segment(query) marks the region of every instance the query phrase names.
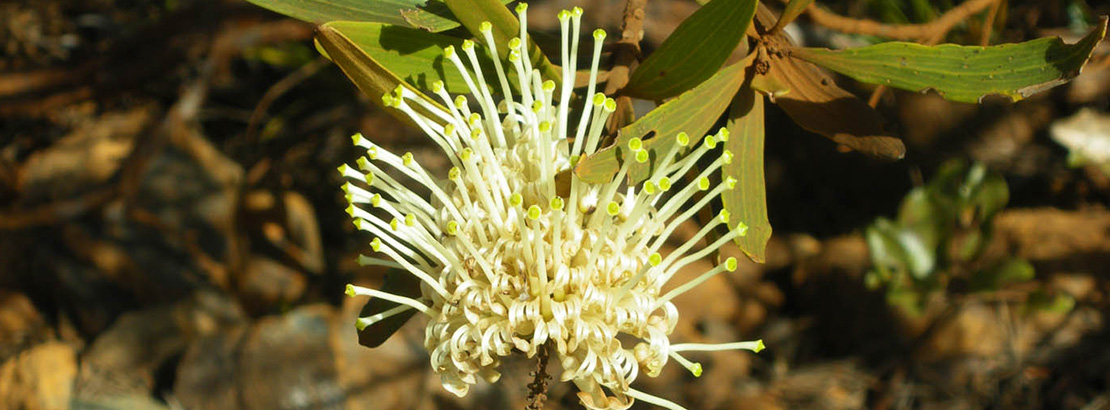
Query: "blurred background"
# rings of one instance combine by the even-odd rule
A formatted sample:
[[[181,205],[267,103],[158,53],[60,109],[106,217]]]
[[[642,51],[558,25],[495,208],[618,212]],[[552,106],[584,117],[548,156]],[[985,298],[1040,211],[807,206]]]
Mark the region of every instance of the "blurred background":
[[[304,408],[400,409],[523,408],[535,362],[511,356],[497,385],[480,384],[461,400],[444,391],[429,366],[419,317],[377,350],[358,346],[353,323],[365,300],[344,297],[343,284],[379,285],[384,272],[355,263],[371,238],[353,229],[335,168],[360,156],[348,137],[357,131],[391,150],[412,151],[426,168],[444,170],[447,162],[429,139],[378,110],[312,45],[313,28],[239,0],[6,0],[0,4],[0,409],[87,408],[103,409]],[[762,338],[768,348],[759,354],[732,351],[689,355],[707,369],[699,379],[672,363],[659,378],[640,377],[636,387],[696,409],[1110,408],[1110,138],[1110,45],[1102,43],[1076,80],[1017,103],[989,100],[977,105],[946,102],[936,95],[885,91],[876,105],[909,148],[905,160],[891,163],[836,149],[835,143],[801,129],[773,105],[768,105],[765,165],[772,236],[766,264],[747,263],[674,300],[682,314],[673,342],[722,342]],[[990,45],[1059,35],[1071,43],[1084,35],[1110,6],[1093,0],[1015,0],[958,24],[946,41],[978,45],[987,26]],[[818,3],[839,14],[891,23],[928,22],[959,2],[902,0],[823,0]],[[559,9],[583,6],[586,26],[619,32],[623,1],[533,1],[531,27],[554,32]],[[647,7],[644,46],[649,51],[699,6],[693,0],[650,0]],[[803,15],[790,31],[807,46],[871,45],[880,39],[830,32]],[[548,409],[580,408],[571,385],[553,382]],[[839,84],[867,99],[872,88],[838,77]]]

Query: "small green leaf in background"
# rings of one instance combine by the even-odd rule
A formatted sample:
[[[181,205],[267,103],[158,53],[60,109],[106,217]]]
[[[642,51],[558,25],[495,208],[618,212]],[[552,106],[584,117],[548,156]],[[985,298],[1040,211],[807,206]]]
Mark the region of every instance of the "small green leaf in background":
[[[776,33],[799,16],[815,0],[790,0],[785,7],[778,20],[775,24],[769,31],[771,33]]]
[[[951,45],[926,46],[914,43],[888,42],[866,47],[844,50],[796,48],[790,50],[791,55],[840,73],[862,82],[885,85],[912,91],[935,90],[947,100],[977,103],[985,96],[994,94],[1006,96],[1015,101],[1064,83],[1077,76],[1106,32],[1107,18],[1103,16],[1097,28],[1075,44],[1068,45],[1058,38],[1043,38],[1026,42],[986,47]]]
[[[725,191],[722,195],[723,206],[735,220],[729,223],[735,225],[737,221],[745,223],[748,227],[747,234],[736,238],[737,245],[749,258],[758,263],[765,262],[766,245],[772,233],[772,228],[767,217],[766,193],[763,164],[765,128],[764,123],[763,96],[744,86],[734,99],[729,113],[728,126],[730,136],[724,147],[734,154],[733,160],[722,168],[723,175],[735,178],[738,182],[734,189]]]
[[[633,72],[624,92],[632,96],[646,99],[659,100],[677,95],[701,83],[712,76],[725,62],[743,38],[756,10],[757,0],[714,0],[701,8],[680,24],[670,36]]]
[[[520,36],[520,21],[498,0],[446,0],[446,5],[462,24],[480,43],[485,44],[484,36],[480,31],[480,27],[483,22],[489,22],[492,27],[492,33],[498,53],[503,61],[507,59],[509,52],[507,45],[511,38]],[[529,57],[532,63],[532,67],[539,70],[543,78],[551,80],[557,84],[561,84],[562,72],[554,66],[529,35],[527,44]]]
[[[351,21],[374,22],[421,29],[438,32],[458,27],[459,23],[450,14],[445,4],[438,0],[247,0],[252,3],[284,15],[297,19],[317,24],[321,24],[331,21]]]
[[[438,105],[422,93],[403,81],[396,75],[364,51],[342,32],[338,30],[331,24],[324,24],[318,28],[316,39],[319,46],[331,60],[335,62],[352,82],[375,103],[381,105],[381,97],[399,86],[405,87],[434,105]],[[389,107],[385,110],[395,117],[411,125],[416,126],[409,117],[398,109]],[[439,118],[429,112],[422,112],[429,118],[434,120]],[[419,111],[426,111],[418,104],[413,104],[413,109]]]
[[[1028,261],[1017,258],[1013,258],[997,264],[989,269],[978,272],[972,276],[969,286],[970,290],[980,292],[987,292],[996,291],[1003,288],[1008,285],[1026,282],[1034,279],[1035,273],[1035,269]]]
[[[463,78],[454,65],[443,57],[443,49],[448,46],[460,47],[463,39],[408,28],[365,22],[336,21],[324,25],[348,39],[363,52],[372,57],[387,69],[410,84],[424,90],[430,90],[432,82],[443,81],[448,92],[455,94],[466,94],[470,92]],[[485,60],[487,53],[481,51],[478,58]]]
[[[745,69],[750,60],[746,60],[724,68],[708,80],[651,111],[638,120],[621,129],[616,143],[581,160],[575,169],[575,174],[585,182],[594,183],[609,183],[620,167],[614,147],[624,146],[627,141],[633,138],[644,138],[654,132],[655,137],[644,141],[644,149],[658,153],[667,152],[675,141],[674,136],[681,132],[686,132],[691,138],[691,144],[701,139],[723,113],[745,78]],[[629,180],[634,183],[647,177],[651,161],[646,165],[632,167],[629,172]]]

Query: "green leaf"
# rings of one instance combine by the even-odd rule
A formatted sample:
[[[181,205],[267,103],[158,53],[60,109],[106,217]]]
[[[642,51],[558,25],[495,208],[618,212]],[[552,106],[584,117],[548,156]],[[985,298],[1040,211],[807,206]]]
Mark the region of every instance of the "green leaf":
[[[701,139],[723,113],[745,78],[745,67],[749,59],[724,68],[708,80],[651,111],[638,120],[621,129],[616,143],[581,160],[575,168],[575,174],[584,181],[591,183],[603,183],[611,181],[619,169],[620,165],[615,147],[623,146],[632,138],[644,138],[654,133],[655,138],[644,140],[644,148],[655,153],[653,157],[666,153],[675,142],[674,136],[681,132],[685,132],[691,136],[691,145]],[[631,182],[638,182],[647,177],[652,161],[645,165],[638,164],[630,168],[629,177]]]
[[[749,88],[742,88],[733,101],[729,114],[728,127],[730,136],[724,147],[734,154],[733,160],[722,168],[723,175],[735,178],[738,182],[734,189],[725,191],[722,195],[723,206],[732,217],[748,226],[746,235],[738,237],[736,241],[741,250],[751,259],[759,264],[765,262],[766,245],[772,233],[772,228],[767,217],[766,194],[763,163],[765,129],[764,125],[763,96],[757,94]]]
[[[492,33],[498,54],[503,61],[507,59],[510,51],[506,45],[511,39],[520,35],[520,24],[516,17],[498,0],[446,0],[447,6],[469,32],[482,44],[486,43],[484,36],[480,31],[480,27],[483,22],[489,22],[492,27]],[[528,55],[534,68],[539,70],[543,78],[554,81],[557,85],[561,85],[562,72],[554,66],[529,35],[528,38]],[[522,6],[527,7],[527,3],[520,3],[518,9]]]
[[[1017,101],[1036,93],[1064,83],[1077,76],[1106,32],[1107,18],[1103,16],[1097,28],[1075,44],[1068,45],[1058,38],[1043,38],[1021,43],[985,47],[952,45],[926,46],[914,43],[888,42],[866,47],[838,51],[810,48],[796,48],[789,50],[792,55],[866,83],[881,84],[912,91],[935,90],[946,99],[962,102],[979,102],[984,96],[998,94]]]
[[[790,0],[785,7],[779,18],[770,30],[771,34],[777,32],[798,17],[815,0]]]
[[[463,78],[454,65],[443,57],[443,48],[450,46],[460,47],[463,39],[427,32],[420,30],[367,22],[336,21],[327,23],[326,26],[344,36],[362,51],[406,82],[420,89],[429,90],[434,81],[443,81],[448,92],[454,94],[468,94],[470,91]],[[487,52],[478,52],[479,60],[486,60]]]
[[[247,0],[252,3],[284,15],[301,20],[319,24],[331,21],[350,21],[373,22],[423,29],[433,32],[439,32],[459,26],[459,22],[454,19],[443,2],[436,0]]]
[[[757,0],[714,0],[701,8],[680,24],[670,36],[633,72],[624,92],[632,96],[654,100],[660,100],[677,95],[701,83],[712,76],[725,62],[743,38],[756,10]]]
[[[1008,285],[1026,282],[1032,280],[1035,275],[1035,269],[1028,261],[1017,258],[1013,258],[1002,262],[986,270],[978,272],[970,279],[970,287],[972,291],[981,292],[997,291]]]
[[[370,99],[381,106],[381,97],[387,93],[391,92],[399,86],[409,89],[435,106],[440,106],[411,85],[404,82],[395,74],[363,50],[342,32],[330,23],[318,27],[316,38],[317,44],[342,70]],[[411,125],[416,126],[408,116],[399,110],[391,107],[382,107],[395,117]],[[413,109],[423,113],[427,117],[435,120],[439,118],[427,111],[418,104],[413,104]]]

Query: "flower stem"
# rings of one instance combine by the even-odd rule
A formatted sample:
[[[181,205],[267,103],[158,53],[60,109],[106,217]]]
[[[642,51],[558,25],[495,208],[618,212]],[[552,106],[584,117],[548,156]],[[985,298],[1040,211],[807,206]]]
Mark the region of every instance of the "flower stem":
[[[525,410],[542,410],[547,399],[548,381],[551,377],[547,373],[546,369],[549,357],[548,354],[547,343],[540,346],[537,355],[537,366],[535,371],[531,373],[533,380],[527,387],[529,388],[528,404]]]

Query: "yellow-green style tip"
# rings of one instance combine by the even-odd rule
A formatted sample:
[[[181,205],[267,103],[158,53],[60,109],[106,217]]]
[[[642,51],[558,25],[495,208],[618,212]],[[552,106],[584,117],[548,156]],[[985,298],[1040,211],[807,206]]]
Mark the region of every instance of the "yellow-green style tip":
[[[641,139],[639,138],[633,137],[635,138],[630,139],[627,144],[629,149],[633,151],[638,151],[642,149],[643,147],[643,143]]]
[[[351,284],[347,284],[345,289],[345,293],[349,296],[352,297],[356,296],[356,292],[354,286]]]
[[[366,318],[358,318],[356,321],[356,329],[360,331],[364,331],[363,330],[370,325],[370,321]]]
[[[552,198],[550,202],[550,206],[552,210],[562,210],[565,204],[563,198],[559,197],[560,196],[556,196]]]
[[[620,206],[617,202],[613,201],[607,205],[606,210],[609,216],[617,216],[620,210]]]

